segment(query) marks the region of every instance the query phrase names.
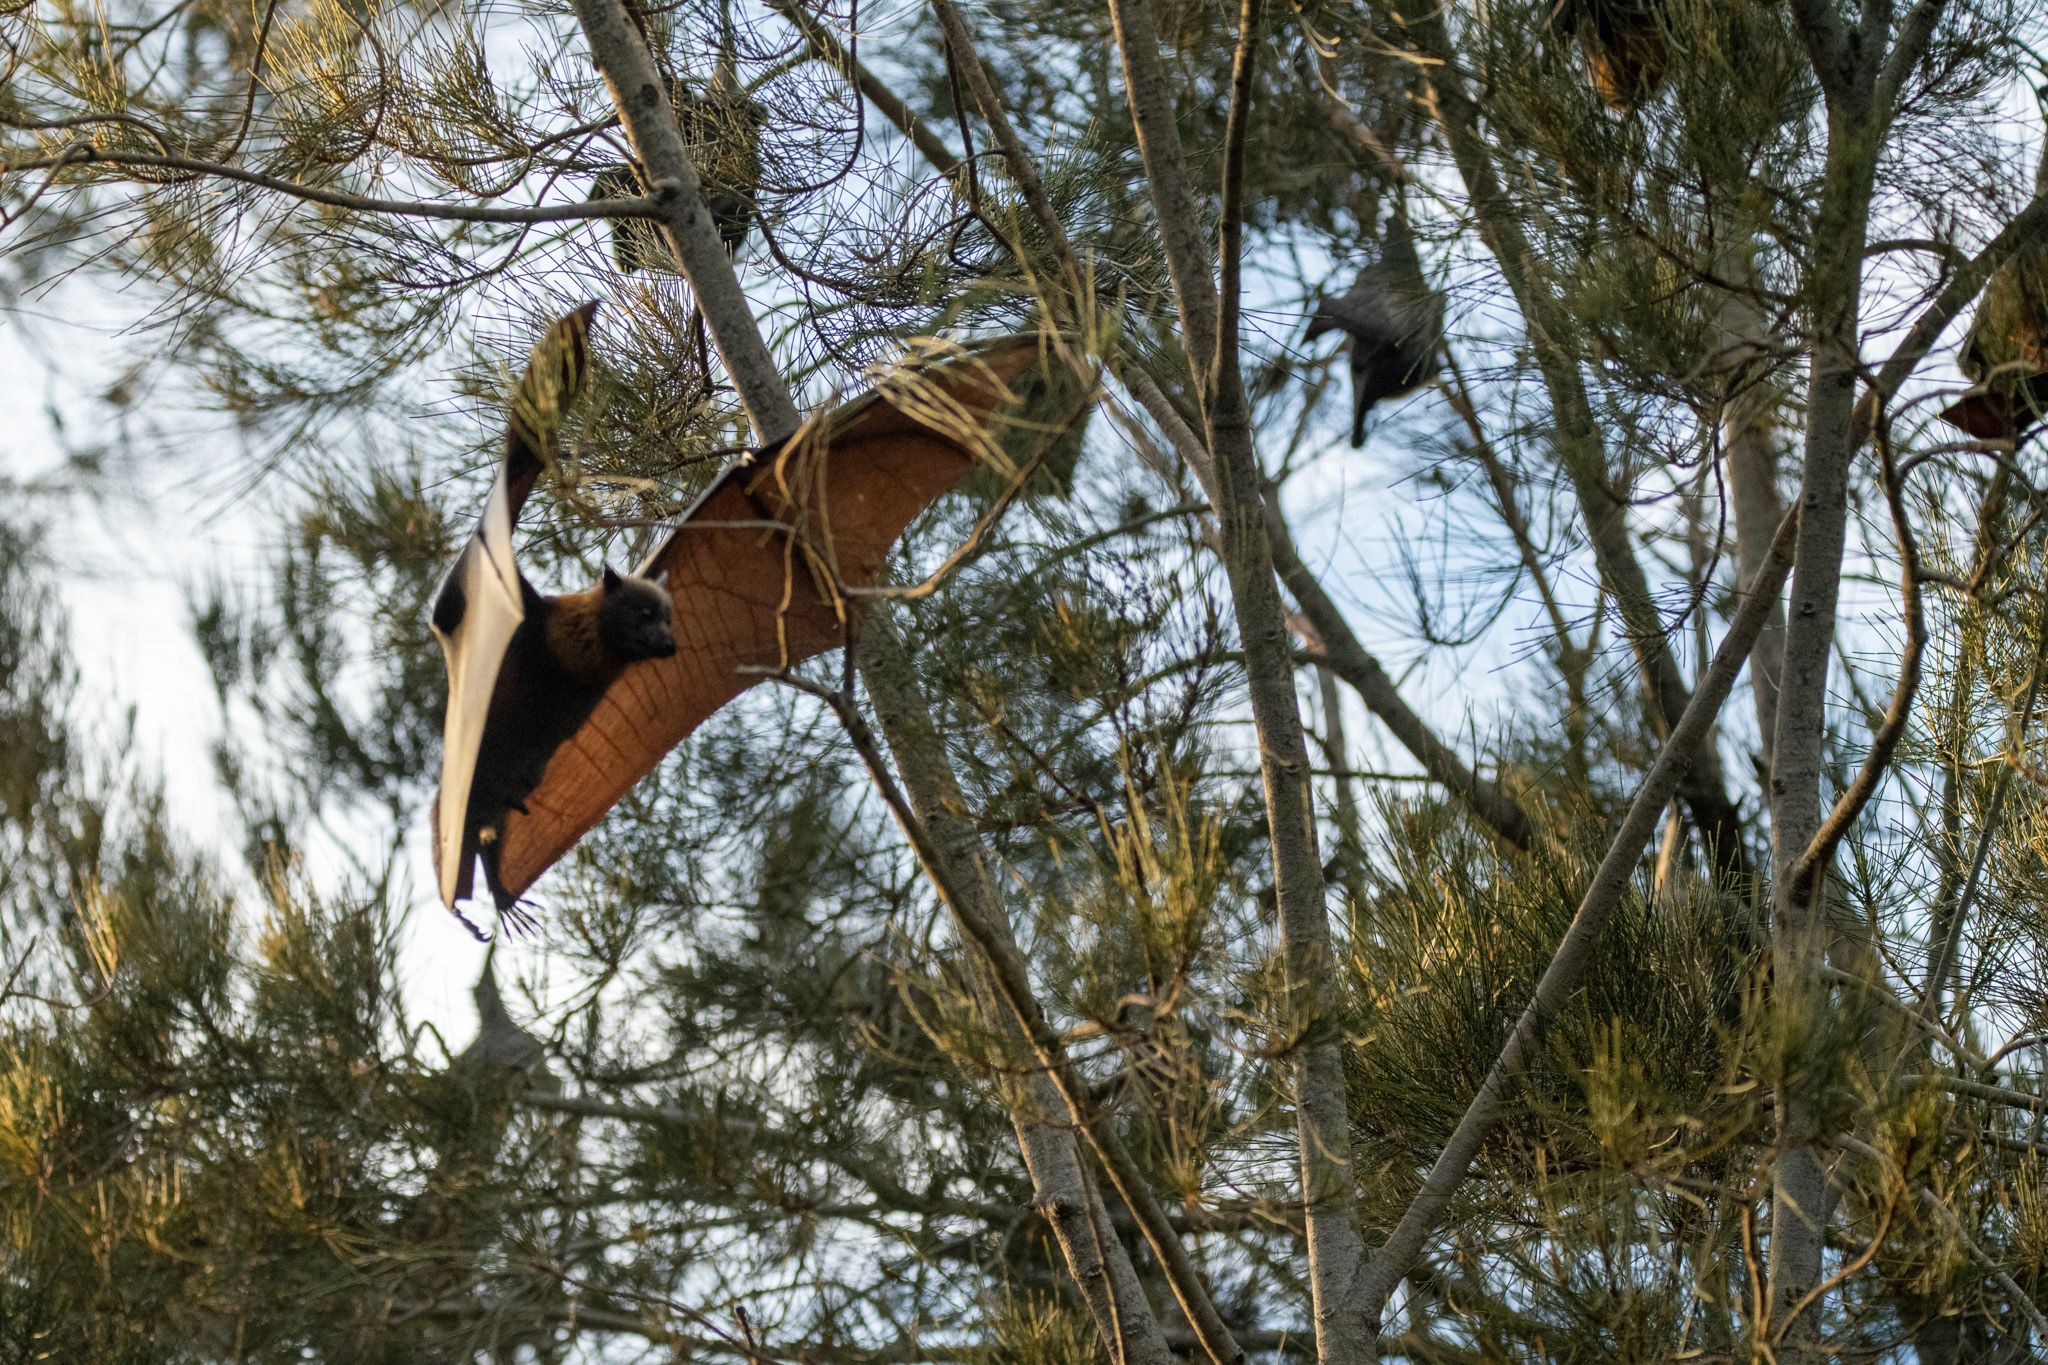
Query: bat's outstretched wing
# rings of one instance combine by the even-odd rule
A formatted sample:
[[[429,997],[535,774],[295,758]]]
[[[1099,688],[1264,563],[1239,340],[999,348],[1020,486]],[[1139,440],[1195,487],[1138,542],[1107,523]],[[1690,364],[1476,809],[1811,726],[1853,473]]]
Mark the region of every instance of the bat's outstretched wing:
[[[678,743],[724,704],[765,677],[844,643],[848,605],[833,585],[870,586],[909,522],[986,460],[1003,464],[997,411],[1024,401],[1020,391],[1065,361],[1049,356],[1040,337],[1017,336],[984,346],[939,366],[898,370],[871,393],[815,419],[775,453],[758,455],[729,471],[696,502],[639,573],[664,577],[673,601],[674,658],[637,663],[612,687],[586,724],[554,755],[539,786],[509,818],[497,854],[495,891],[504,906],[519,897]]]
[[[1944,421],[1979,440],[2012,439],[2018,425],[2012,412],[2013,403],[1989,393],[1974,393],[1945,409],[1939,415]]]
[[[2033,374],[2017,380],[2010,380],[2000,387],[1972,392],[1939,414],[1943,420],[1978,440],[2017,442],[2039,428],[2048,409],[2048,374]]]
[[[510,403],[504,456],[478,528],[447,575],[435,599],[431,622],[444,654],[449,683],[440,785],[434,808],[434,852],[440,895],[450,908],[469,894],[476,849],[466,819],[477,757],[497,680],[506,651],[524,616],[520,574],[513,555],[513,535],[521,510],[552,451],[562,412],[580,389],[587,366],[587,331],[597,305],[592,302],[558,320],[537,346]]]

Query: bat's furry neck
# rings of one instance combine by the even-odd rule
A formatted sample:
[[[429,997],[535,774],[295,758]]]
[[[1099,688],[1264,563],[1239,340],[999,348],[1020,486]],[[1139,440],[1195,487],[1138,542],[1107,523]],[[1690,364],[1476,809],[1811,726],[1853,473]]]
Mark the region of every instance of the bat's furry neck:
[[[627,615],[643,606],[650,594],[661,602],[666,620],[667,595],[658,585],[637,577],[621,577],[610,587],[602,586],[545,600],[543,627],[550,656],[561,669],[594,688],[605,688],[630,664],[652,656],[646,649],[635,646]]]

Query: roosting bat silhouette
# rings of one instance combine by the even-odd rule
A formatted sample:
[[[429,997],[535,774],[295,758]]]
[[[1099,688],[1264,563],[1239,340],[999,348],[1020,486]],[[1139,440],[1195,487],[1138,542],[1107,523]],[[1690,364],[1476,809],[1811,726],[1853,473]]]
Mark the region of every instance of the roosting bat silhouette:
[[[1978,387],[1940,414],[1945,421],[1980,440],[2016,443],[2048,419],[2048,247],[2031,241],[2018,250],[1986,281],[1970,328],[1958,356],[1958,366]],[[2035,177],[2036,194],[2048,189],[2048,149],[2044,149]],[[2036,94],[2048,106],[2048,85]]]
[[[1353,399],[1350,445],[1355,449],[1363,446],[1367,416],[1379,402],[1409,393],[1435,378],[1444,330],[1444,297],[1428,288],[1408,223],[1398,211],[1389,218],[1377,258],[1364,267],[1347,293],[1323,300],[1315,309],[1303,338],[1309,342],[1335,330],[1346,334]]]
[[[613,575],[587,593],[544,598],[520,574],[511,546],[518,515],[552,452],[562,414],[582,385],[591,305],[561,319],[538,346],[511,403],[504,458],[478,530],[445,579],[432,614],[450,676],[441,785],[434,808],[436,869],[441,898],[452,911],[472,894],[477,861],[498,912],[514,918],[523,893],[680,741],[728,701],[767,677],[845,642],[854,607],[842,589],[871,585],[909,522],[984,462],[1007,463],[994,431],[1010,410],[1041,397],[1055,365],[1039,336],[1018,336],[973,346],[938,364],[899,367],[863,396],[811,418],[788,442],[742,457],[693,503],[632,577]],[[1048,430],[1035,420],[1017,420],[1019,430]]]
[[[1670,63],[1670,47],[1658,14],[1664,0],[1557,0],[1550,17],[1551,30],[1575,37],[1586,60],[1589,82],[1603,103],[1618,113],[1629,113],[1651,100],[1665,79]]]

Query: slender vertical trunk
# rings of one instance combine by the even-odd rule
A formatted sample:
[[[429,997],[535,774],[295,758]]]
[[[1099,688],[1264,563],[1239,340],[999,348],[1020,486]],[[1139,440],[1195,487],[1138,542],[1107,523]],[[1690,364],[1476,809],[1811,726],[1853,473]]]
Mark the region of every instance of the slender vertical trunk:
[[[1772,384],[1758,382],[1728,398],[1721,415],[1722,444],[1734,521],[1738,584],[1745,592],[1753,585],[1784,510],[1777,486],[1779,457],[1774,414],[1778,393]],[[1760,730],[1763,764],[1768,771],[1776,721],[1779,686],[1783,665],[1785,622],[1781,604],[1774,608],[1758,639],[1750,663],[1751,687]],[[1716,324],[1724,345],[1719,369],[1724,379],[1735,379],[1746,361],[1770,353],[1764,320],[1750,299],[1738,289],[1723,297]],[[1719,262],[1721,276],[1745,287],[1754,282],[1754,271],[1747,242]]]
[[[1736,529],[1737,576],[1740,587],[1747,592],[1756,580],[1762,556],[1761,546],[1767,543],[1784,510],[1776,488],[1778,453],[1775,430],[1768,416],[1759,415],[1750,402],[1732,402],[1724,415],[1724,449]],[[1759,639],[1751,663],[1751,685],[1763,748],[1762,757],[1766,770],[1770,765],[1785,647],[1785,622],[1783,606],[1777,606]]]
[[[1779,1158],[1774,1178],[1770,1265],[1771,1335],[1781,1341],[1780,1359],[1814,1359],[1826,1303],[1810,1297],[1820,1284],[1830,1188],[1819,1158],[1818,1093],[1830,1079],[1813,1071],[1811,1043],[1826,1025],[1826,961],[1830,931],[1825,871],[1802,884],[1792,874],[1820,827],[1824,812],[1819,780],[1825,758],[1827,681],[1833,648],[1844,548],[1857,379],[1862,265],[1875,160],[1865,120],[1843,109],[1848,98],[1831,105],[1827,181],[1813,239],[1819,246],[1807,282],[1812,339],[1799,528],[1772,753],[1770,792],[1773,817],[1773,954],[1778,1026],[1786,1032],[1787,1067],[1774,1098]]]
[[[1050,1078],[1027,1061],[1000,1085],[1032,1184],[1035,1207],[1052,1230],[1074,1282],[1118,1365],[1167,1365],[1174,1360],[1130,1258],[1112,1230],[1097,1185],[1088,1172],[1072,1129],[1060,1121],[1067,1110]],[[975,830],[957,815],[965,802],[923,701],[913,685],[894,675],[896,639],[890,622],[876,620],[864,644],[863,676],[907,797],[931,836],[933,854],[947,862],[947,883],[980,901],[979,916],[1017,950],[1008,919]],[[1019,1027],[982,969],[975,1001],[985,1027],[1017,1043],[1020,1055],[1029,1056]]]
[[[1264,524],[1264,493],[1237,356],[1235,173],[1241,162],[1259,20],[1258,0],[1247,0],[1242,10],[1226,155],[1220,289],[1178,134],[1173,97],[1148,0],[1112,0],[1110,10],[1122,59],[1128,102],[1172,277],[1188,355],[1201,399],[1214,471],[1218,525],[1258,739],[1276,892],[1305,1221],[1318,1357],[1326,1365],[1364,1365],[1376,1356],[1377,1323],[1363,1316],[1351,1291],[1363,1265],[1364,1245],[1356,1214],[1355,1178],[1340,1046],[1335,1027],[1336,967],[1314,817],[1312,787],[1286,623]]]

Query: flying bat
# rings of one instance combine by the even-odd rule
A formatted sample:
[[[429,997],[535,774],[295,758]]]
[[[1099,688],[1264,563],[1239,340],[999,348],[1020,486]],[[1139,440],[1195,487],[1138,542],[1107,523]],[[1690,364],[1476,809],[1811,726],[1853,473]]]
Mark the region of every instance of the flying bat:
[[[845,642],[858,610],[846,590],[872,585],[910,521],[985,463],[1015,470],[1003,433],[1023,433],[1043,451],[1056,443],[1089,397],[1035,335],[980,344],[939,363],[898,367],[867,394],[812,418],[787,442],[743,456],[696,499],[638,570],[571,597],[546,599],[525,583],[512,556],[512,530],[584,369],[588,308],[562,320],[539,347],[514,399],[504,461],[477,533],[450,573],[434,612],[450,681],[434,847],[439,891],[450,910],[472,895],[477,862],[499,913],[514,916],[523,893],[681,740],[746,688]],[[1048,392],[1073,397],[1072,409],[1046,421]],[[654,595],[668,610],[648,614]]]
[[[435,809],[437,860],[473,862],[481,846],[494,840],[507,810],[517,807],[541,778],[548,758],[593,711],[607,689],[633,662],[674,655],[669,596],[660,586],[640,578],[622,578],[607,567],[597,588],[550,598],[539,593],[517,568],[511,538],[520,510],[550,458],[562,414],[581,388],[587,368],[587,331],[596,305],[587,305],[557,322],[538,346],[510,404],[504,454],[482,520],[436,595],[431,621],[448,669],[449,696],[444,725],[443,778]]]
[[[1379,258],[1363,267],[1349,291],[1319,303],[1303,336],[1311,341],[1331,331],[1342,331],[1349,339],[1349,366],[1353,390],[1352,448],[1363,446],[1366,417],[1378,402],[1414,391],[1437,374],[1436,354],[1444,332],[1444,300],[1424,282],[1419,259],[1405,222],[1397,214],[1390,220]]]

